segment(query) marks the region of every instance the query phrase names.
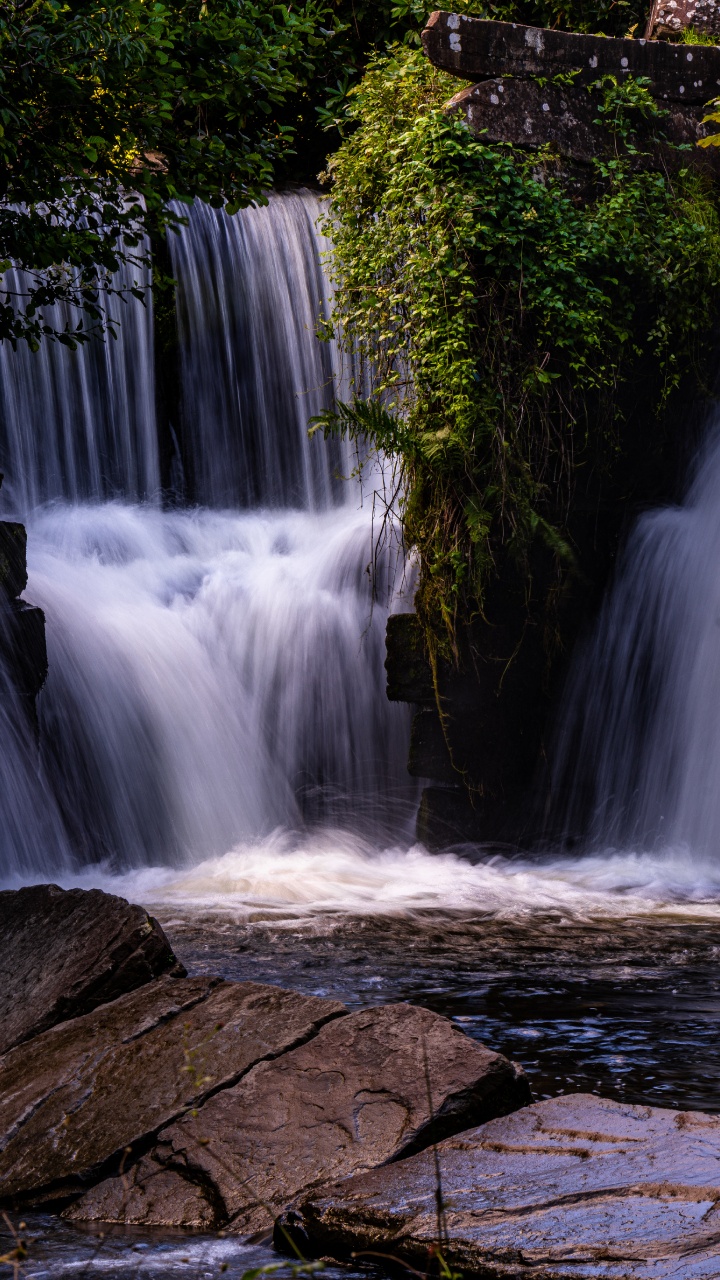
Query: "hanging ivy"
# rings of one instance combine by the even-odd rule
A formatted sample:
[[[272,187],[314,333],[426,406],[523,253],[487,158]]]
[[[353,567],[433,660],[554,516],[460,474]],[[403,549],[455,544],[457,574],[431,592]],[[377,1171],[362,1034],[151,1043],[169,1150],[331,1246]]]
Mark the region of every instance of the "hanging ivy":
[[[485,589],[500,556],[510,556],[528,574],[533,543],[550,548],[559,578],[573,570],[574,550],[565,520],[576,469],[589,441],[611,457],[622,424],[617,392],[639,363],[651,361],[658,409],[689,367],[696,369],[715,316],[720,275],[720,222],[713,192],[702,178],[685,170],[672,179],[658,172],[633,172],[629,158],[597,162],[592,196],[580,195],[570,170],[550,150],[533,153],[480,140],[442,106],[460,86],[413,50],[399,49],[376,60],[350,98],[353,130],[330,162],[335,309],[330,327],[346,348],[359,354],[373,391],[314,422],[314,428],[363,438],[398,462],[405,540],[418,552],[422,573],[416,604],[431,634],[451,645],[457,618],[482,609]],[[603,83],[600,116],[632,152],[634,118],[662,115],[643,84]]]

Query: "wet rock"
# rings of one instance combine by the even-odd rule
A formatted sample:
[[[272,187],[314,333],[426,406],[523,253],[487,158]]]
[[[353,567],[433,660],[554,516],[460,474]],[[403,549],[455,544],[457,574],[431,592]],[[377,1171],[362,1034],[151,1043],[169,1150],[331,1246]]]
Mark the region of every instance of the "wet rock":
[[[610,73],[621,82],[628,75],[648,77],[653,93],[661,100],[702,103],[720,93],[720,48],[712,46],[690,46],[638,39],[617,39],[596,35],[585,35],[476,18],[436,10],[422,33],[423,49],[434,66],[464,79],[478,81],[509,75],[523,80],[536,75],[548,79],[559,73],[577,71],[574,83],[578,86],[591,84]]]
[[[389,616],[386,628],[386,652],[385,667],[387,675],[387,696],[389,700],[416,703],[435,703],[435,697],[431,668],[426,652],[421,623],[415,613],[402,613]]]
[[[0,1060],[0,1192],[3,1202],[17,1207],[56,1202],[82,1191],[85,1185],[130,1163],[156,1132],[217,1089],[235,1082],[257,1062],[280,1054],[314,1034],[324,1022],[346,1012],[339,1003],[255,983],[230,983],[206,976],[182,979],[162,978],[74,1020],[63,1023],[12,1050]]]
[[[720,1275],[720,1117],[627,1105],[589,1095],[572,1095],[539,1103],[446,1141],[437,1148],[442,1187],[443,1223],[438,1227],[436,1168],[433,1155],[425,1152],[412,1159],[324,1189],[301,1200],[276,1236],[281,1249],[288,1230],[308,1249],[341,1257],[367,1249],[388,1253],[425,1268],[429,1249],[440,1241],[445,1261],[469,1279],[578,1280],[582,1277],[691,1280]]]
[[[45,616],[43,610],[19,599],[0,606],[0,657],[15,688],[22,699],[33,703],[47,676],[48,668],[45,627]]]
[[[162,1164],[155,1155],[149,1154],[117,1175],[98,1183],[64,1210],[62,1216],[69,1221],[112,1223],[139,1226],[182,1228],[198,1231],[220,1230],[228,1220],[225,1205],[210,1179],[197,1175],[193,1180]]]
[[[249,1072],[237,1086],[222,1091],[160,1134],[157,1147],[128,1179],[111,1179],[90,1192],[69,1212],[76,1218],[169,1225],[174,1222],[175,1202],[187,1205],[189,1195],[197,1218],[245,1235],[268,1232],[278,1211],[302,1191],[333,1178],[344,1177],[399,1158],[490,1115],[504,1114],[530,1099],[526,1077],[506,1059],[473,1042],[443,1017],[409,1005],[399,1004],[353,1014],[323,1027],[316,1037],[303,1046]],[[159,1168],[175,1174],[176,1182],[158,1182]]]
[[[424,788],[421,794],[416,823],[416,834],[418,841],[431,851],[438,851],[450,846],[469,845],[480,846],[480,855],[486,857],[489,853],[510,854],[515,851],[516,846],[491,838],[495,831],[502,830],[505,805],[504,798],[499,803],[491,797],[477,796],[471,799],[465,788],[433,785]],[[465,859],[474,857],[473,851],[466,848],[464,854]]]
[[[408,771],[413,777],[430,778],[450,785],[457,784],[462,775],[454,768],[438,711],[436,706],[424,706],[417,710],[412,718],[408,762]]]
[[[25,527],[19,523],[7,521],[0,521],[0,596],[4,596],[8,599],[13,599],[20,595],[27,585],[27,536]]]
[[[98,890],[64,890],[54,885],[40,885],[0,893],[0,933],[4,942],[0,958],[0,1053],[66,1020],[85,1013],[168,972],[184,975],[159,924],[140,907]]]
[[[34,700],[45,680],[47,673],[47,656],[45,636],[45,618],[42,610],[18,598],[27,586],[27,536],[25,527],[18,522],[0,521],[0,661],[33,721],[35,717]]]

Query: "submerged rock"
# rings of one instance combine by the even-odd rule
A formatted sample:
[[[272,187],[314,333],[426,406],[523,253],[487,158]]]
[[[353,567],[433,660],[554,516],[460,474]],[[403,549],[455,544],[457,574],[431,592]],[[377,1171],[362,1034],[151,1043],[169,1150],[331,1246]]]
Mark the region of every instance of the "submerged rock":
[[[5,1205],[17,1206],[57,1202],[79,1193],[87,1184],[130,1163],[160,1129],[218,1089],[236,1082],[253,1064],[280,1054],[316,1033],[324,1022],[346,1012],[340,1003],[254,983],[231,983],[207,976],[183,979],[163,978],[90,1013],[55,1027],[10,1051],[0,1062],[0,1194]]]
[[[342,1256],[369,1249],[392,1255],[425,1269],[429,1251],[439,1246],[448,1266],[484,1280],[579,1280],[586,1277],[690,1280],[720,1276],[720,1117],[627,1105],[581,1093],[538,1103],[446,1141],[432,1152],[334,1185],[302,1199],[276,1229],[276,1243],[282,1249],[289,1231],[305,1250]],[[438,1167],[442,1192],[443,1218],[438,1222]]]
[[[159,924],[141,907],[98,890],[64,889],[47,884],[0,892],[0,935],[4,941],[0,958],[0,1053],[66,1020],[88,1012],[168,972],[184,975]]]
[[[529,1101],[529,1088],[523,1073],[505,1058],[472,1041],[442,1016],[400,1003],[350,1015],[322,1027],[309,1042],[253,1069],[235,1087],[224,1089],[160,1133],[156,1148],[124,1177],[111,1178],[83,1196],[65,1215],[74,1219],[152,1224],[223,1227],[244,1235],[268,1231],[281,1208],[310,1187],[397,1159],[492,1115],[505,1114]]]

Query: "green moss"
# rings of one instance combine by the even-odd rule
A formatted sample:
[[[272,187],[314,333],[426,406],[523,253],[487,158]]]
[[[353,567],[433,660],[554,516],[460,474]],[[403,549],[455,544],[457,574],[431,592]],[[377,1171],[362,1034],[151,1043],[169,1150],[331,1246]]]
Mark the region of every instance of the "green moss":
[[[558,582],[573,568],[574,554],[565,519],[577,468],[589,454],[612,459],[619,446],[622,419],[617,394],[641,362],[650,372],[658,409],[689,367],[700,369],[703,346],[715,318],[720,269],[720,223],[713,193],[699,177],[685,171],[672,180],[659,173],[631,173],[626,160],[598,164],[596,199],[580,200],[557,157],[482,142],[441,108],[460,84],[432,68],[420,54],[405,49],[376,60],[353,95],[351,111],[357,127],[331,161],[336,306],[333,325],[342,342],[359,352],[373,387],[369,401],[356,400],[316,423],[325,430],[361,435],[399,461],[405,538],[419,553],[422,577],[416,602],[430,632],[451,642],[457,618],[482,609],[486,586],[499,557],[512,559],[529,578],[533,545],[541,544],[552,553]],[[603,105],[608,126],[631,144],[633,114],[659,114],[643,86],[606,84]]]

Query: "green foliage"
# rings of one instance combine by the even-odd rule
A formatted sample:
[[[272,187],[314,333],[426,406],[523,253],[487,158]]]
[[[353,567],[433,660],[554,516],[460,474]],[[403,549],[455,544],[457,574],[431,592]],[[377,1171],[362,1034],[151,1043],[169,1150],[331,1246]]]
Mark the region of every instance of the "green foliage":
[[[299,5],[269,5],[248,0],[127,0],[107,5],[97,0],[2,0],[0,16],[0,269],[15,260],[33,275],[29,294],[19,299],[6,295],[0,309],[0,339],[26,339],[34,347],[44,334],[73,345],[87,336],[82,320],[102,321],[101,295],[109,290],[108,275],[124,260],[139,261],[145,233],[161,232],[178,220],[169,203],[199,197],[231,211],[252,201],[262,201],[278,160],[292,143],[292,125],[278,121],[278,112],[315,71],[337,26],[322,0],[305,0]],[[78,329],[58,333],[42,311],[58,299],[78,307]]]
[[[694,45],[717,46],[718,42],[718,38],[709,34],[698,30],[690,25],[682,29],[678,34],[676,43]]]
[[[336,308],[333,323],[343,342],[359,351],[374,386],[369,405],[358,400],[317,422],[321,428],[365,437],[400,460],[403,484],[403,518],[408,543],[418,548],[422,569],[418,606],[428,625],[452,635],[457,608],[482,608],[485,584],[500,549],[528,571],[534,544],[544,544],[562,573],[574,560],[563,519],[576,467],[588,452],[612,455],[617,440],[618,390],[642,361],[650,365],[660,405],[692,362],[715,314],[720,272],[720,222],[714,201],[699,179],[685,172],[672,181],[657,172],[632,173],[627,160],[610,158],[599,166],[597,198],[580,199],[554,156],[485,144],[441,106],[458,85],[411,50],[399,50],[374,63],[350,101],[357,128],[331,161]],[[649,110],[645,87],[606,83],[601,110],[626,139],[631,115]]]
[[[720,98],[715,98],[706,105],[714,109],[702,118],[702,124],[708,123],[720,124]],[[720,131],[709,135],[699,140],[698,145],[704,148],[720,146]]]
[[[658,125],[669,113],[658,104],[651,91],[651,81],[646,76],[631,77],[620,83],[611,75],[606,75],[596,82],[592,89],[603,91],[595,123],[603,125],[622,141],[625,152],[636,155],[639,149],[634,140],[634,134],[638,123],[643,122]]]
[[[145,256],[146,235],[161,236],[180,219],[176,203],[201,198],[232,211],[263,196],[278,176],[311,179],[348,124],[347,95],[364,71],[368,57],[394,40],[417,46],[421,28],[433,5],[425,0],[313,0],[265,5],[256,0],[79,0],[0,0],[0,273],[12,260],[30,272],[30,285],[17,297],[10,278],[0,290],[0,340],[26,340],[35,348],[44,335],[73,346],[112,324],[105,309],[113,288],[109,277],[124,261],[139,268]],[[621,34],[640,14],[639,0],[454,0],[454,8],[473,15]],[[49,309],[56,300],[71,304],[78,319],[61,332]],[[144,296],[137,282],[128,286],[127,295]]]

